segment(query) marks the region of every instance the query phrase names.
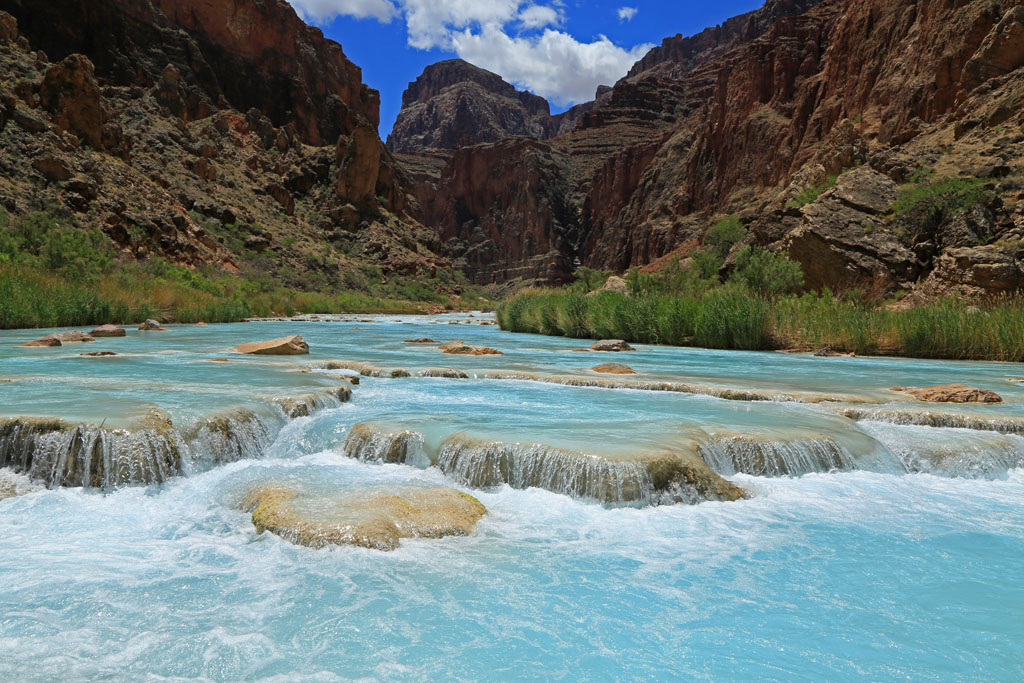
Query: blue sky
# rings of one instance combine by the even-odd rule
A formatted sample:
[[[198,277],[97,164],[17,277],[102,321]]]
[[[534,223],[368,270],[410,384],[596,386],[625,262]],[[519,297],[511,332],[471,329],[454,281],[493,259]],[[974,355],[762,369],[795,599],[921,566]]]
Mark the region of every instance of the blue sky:
[[[402,91],[431,63],[457,56],[497,73],[521,89],[528,89],[549,99],[555,112],[592,98],[597,84],[611,84],[625,73],[632,63],[665,37],[681,33],[686,36],[760,6],[764,0],[719,0],[715,2],[652,0],[288,0],[307,21],[322,28],[327,36],[339,42],[350,59],[363,69],[363,81],[381,92],[381,135],[386,138],[400,109]]]

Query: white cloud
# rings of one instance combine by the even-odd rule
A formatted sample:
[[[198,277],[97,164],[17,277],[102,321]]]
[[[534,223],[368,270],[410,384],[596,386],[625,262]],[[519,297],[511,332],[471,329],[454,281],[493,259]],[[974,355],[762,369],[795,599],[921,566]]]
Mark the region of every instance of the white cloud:
[[[558,11],[551,7],[536,5],[530,5],[520,11],[518,17],[520,25],[523,29],[538,29],[550,26],[558,26],[561,22],[561,16]]]
[[[372,18],[387,24],[400,13],[398,9],[390,0],[287,0],[304,19],[320,22],[326,22],[340,15],[350,16],[358,18]]]
[[[304,17],[323,22],[340,15],[377,19],[386,23],[398,15],[405,19],[409,46],[425,50],[436,48],[456,53],[460,58],[496,73],[520,87],[526,88],[563,106],[592,99],[598,85],[613,83],[626,74],[631,66],[653,46],[644,44],[628,49],[616,45],[603,35],[590,42],[582,42],[565,31],[557,30],[564,20],[562,0],[289,0]],[[631,19],[637,12],[636,8],[623,7],[617,11],[622,20]]]
[[[635,17],[639,10],[635,7],[624,6],[617,10],[617,14],[620,21],[631,21]]]
[[[538,37],[510,36],[499,28],[491,26],[476,33],[467,30],[453,35],[453,43],[457,54],[464,59],[483,68],[496,72],[515,84],[522,86],[563,106],[592,99],[598,85],[613,83],[626,74],[631,66],[650,49],[651,45],[639,45],[628,51],[614,44],[604,36],[591,43],[582,43],[565,32],[547,29]]]

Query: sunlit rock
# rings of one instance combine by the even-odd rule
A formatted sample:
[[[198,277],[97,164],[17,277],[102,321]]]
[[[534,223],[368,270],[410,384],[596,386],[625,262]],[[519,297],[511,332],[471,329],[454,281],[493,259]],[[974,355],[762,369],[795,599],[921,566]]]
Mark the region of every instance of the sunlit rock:
[[[600,340],[591,345],[590,349],[594,351],[611,352],[623,352],[632,351],[636,350],[623,340]]]
[[[397,549],[402,539],[419,537],[430,538],[469,535],[487,511],[479,501],[469,495],[450,488],[404,488],[393,491],[378,491],[324,496],[304,495],[295,488],[267,485],[254,490],[245,497],[242,507],[252,515],[252,522],[258,532],[269,531],[293,543],[318,548],[336,545],[351,545],[386,551]]]
[[[606,363],[595,366],[592,370],[599,373],[605,374],[628,375],[633,375],[637,374],[635,370],[623,364],[615,363]]]
[[[159,321],[152,319],[148,319],[138,326],[138,330],[143,331],[156,331],[163,332],[170,331],[163,327]]]
[[[289,336],[261,342],[249,343],[236,346],[232,350],[238,353],[252,355],[304,355],[309,353],[309,346],[301,336]]]
[[[1002,398],[994,392],[958,383],[939,385],[924,387],[894,387],[893,391],[905,393],[926,402],[959,403],[1002,403]]]
[[[461,355],[472,355],[476,356],[489,355],[502,355],[501,351],[489,347],[470,345],[459,340],[455,340],[441,345],[440,348],[444,354]]]

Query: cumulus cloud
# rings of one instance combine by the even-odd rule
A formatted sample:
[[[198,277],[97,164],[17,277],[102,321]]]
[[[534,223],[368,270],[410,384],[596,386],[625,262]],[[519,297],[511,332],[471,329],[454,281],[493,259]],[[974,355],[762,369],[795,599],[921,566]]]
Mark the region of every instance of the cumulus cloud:
[[[551,7],[539,5],[531,5],[521,10],[518,15],[520,26],[524,29],[538,29],[550,26],[558,26],[561,22],[561,16],[558,11]]]
[[[386,24],[399,15],[399,9],[389,0],[289,0],[290,3],[303,18],[318,22],[326,22],[339,15],[350,16],[358,18],[373,18]]]
[[[288,0],[305,16],[322,22],[339,15],[376,19],[385,22],[399,16],[405,19],[409,46],[425,50],[436,48],[456,53],[460,58],[496,73],[520,87],[529,89],[561,106],[592,99],[598,85],[613,83],[627,73],[630,67],[653,46],[645,44],[629,49],[616,45],[604,35],[585,43],[559,28],[564,20],[561,0]],[[623,7],[617,11],[622,20],[631,19],[637,12],[636,8]]]
[[[617,9],[617,14],[621,22],[622,21],[631,21],[635,17],[638,12],[638,8],[625,6]]]
[[[478,32],[462,31],[453,36],[454,51],[464,59],[483,68],[496,72],[515,84],[525,87],[561,106],[592,99],[598,85],[613,83],[627,73],[630,67],[650,49],[651,45],[642,45],[626,51],[603,36],[591,43],[582,43],[565,32],[547,29],[539,36],[510,36],[499,28],[490,26]]]

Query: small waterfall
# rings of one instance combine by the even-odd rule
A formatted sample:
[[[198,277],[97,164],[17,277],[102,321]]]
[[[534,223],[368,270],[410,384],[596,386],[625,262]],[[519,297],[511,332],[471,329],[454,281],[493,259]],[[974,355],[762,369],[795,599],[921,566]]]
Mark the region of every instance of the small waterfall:
[[[457,435],[442,442],[437,465],[446,475],[469,486],[485,488],[506,484],[517,489],[535,487],[580,498],[588,498],[607,503],[653,503],[654,491],[650,477],[643,463],[636,461],[610,460],[582,453],[553,448],[542,444],[524,444],[482,441]]]
[[[187,433],[186,440],[189,453],[188,462],[190,471],[198,471],[222,464],[261,457],[265,449],[272,441],[274,430],[252,410],[241,408],[204,418]]]
[[[1005,477],[1012,469],[1024,467],[1024,437],[1016,434],[1004,434],[988,431],[946,427],[936,427],[912,425],[898,425],[880,422],[864,422],[862,428],[888,447],[904,464],[908,471],[952,477],[995,479]]]
[[[814,472],[847,471],[858,469],[856,460],[846,448],[830,438],[804,438],[787,441],[762,439],[737,435],[711,439],[700,446],[699,454],[714,471],[727,475],[742,473],[758,476],[798,476]]]
[[[431,461],[425,451],[423,435],[411,430],[389,431],[373,423],[360,423],[353,427],[341,446],[341,451],[348,457],[367,462],[377,462],[395,464],[407,464],[415,466],[430,467]]]
[[[919,426],[942,428],[959,428],[972,430],[1024,435],[1024,419],[1009,417],[999,417],[987,418],[971,415],[920,410],[868,409],[858,408],[843,408],[835,412],[852,420],[860,422],[876,422],[896,425]]]
[[[92,488],[110,488],[127,484],[146,484],[161,483],[180,472],[183,444],[165,416],[154,414],[146,419],[147,426],[133,431],[103,429],[94,425],[69,425],[60,421],[6,420],[0,429],[0,466],[10,467],[50,486],[80,486]]]
[[[260,457],[272,438],[272,428],[253,411],[240,409],[227,413],[205,418],[183,434],[176,429],[169,418],[157,412],[152,413],[131,429],[108,429],[92,424],[71,424],[61,420],[20,418],[0,420],[0,468],[10,468],[50,487],[78,487],[106,489],[135,484],[160,484],[175,476],[238,460]]]
[[[291,419],[310,416],[327,409],[336,408],[351,399],[352,389],[347,386],[340,386],[333,389],[312,393],[297,397],[284,397],[276,398],[272,401],[284,412],[285,416]]]

